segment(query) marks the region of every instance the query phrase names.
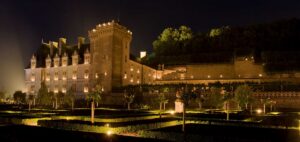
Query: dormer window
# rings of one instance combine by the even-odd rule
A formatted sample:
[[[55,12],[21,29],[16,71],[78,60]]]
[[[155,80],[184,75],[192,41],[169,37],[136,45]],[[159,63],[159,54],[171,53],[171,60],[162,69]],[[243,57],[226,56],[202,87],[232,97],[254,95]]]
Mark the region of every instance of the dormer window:
[[[78,63],[78,55],[76,50],[75,50],[72,56],[72,65],[77,65]]]
[[[68,58],[66,53],[65,52],[62,58],[62,66],[67,66],[68,64]]]
[[[54,67],[58,67],[59,65],[59,57],[57,53],[54,58]]]

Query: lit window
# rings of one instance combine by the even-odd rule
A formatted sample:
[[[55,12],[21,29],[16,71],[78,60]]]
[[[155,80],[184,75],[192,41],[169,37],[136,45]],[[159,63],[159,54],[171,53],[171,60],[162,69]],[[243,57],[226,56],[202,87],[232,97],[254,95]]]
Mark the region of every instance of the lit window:
[[[137,84],[140,84],[140,81],[138,79]]]
[[[192,79],[195,77],[192,75],[189,77]]]
[[[138,75],[140,72],[140,70],[137,70]]]
[[[209,76],[208,74],[207,78],[211,78],[210,74]]]
[[[67,79],[66,75],[66,71],[64,71],[63,74],[62,79],[65,80]]]
[[[262,77],[264,75],[260,74],[259,73],[259,77]]]
[[[55,86],[54,91],[54,93],[58,93],[58,88],[59,87]]]
[[[107,76],[107,72],[104,72],[104,75]]]
[[[35,76],[31,76],[31,81],[34,82],[35,80]]]
[[[98,73],[95,73],[95,77],[97,80],[98,76]]]
[[[131,66],[130,71],[133,71],[133,68]]]
[[[58,79],[58,72],[55,72],[54,76],[54,80],[57,81]]]
[[[220,78],[223,78],[223,75],[221,73]]]
[[[131,84],[133,81],[132,77],[130,80]]]
[[[62,88],[62,93],[66,93],[66,88]]]
[[[88,87],[86,85],[84,88],[84,93],[88,93],[89,91]]]
[[[125,79],[127,79],[127,75],[125,71],[124,78]]]
[[[48,71],[46,74],[46,81],[50,81],[50,73]]]
[[[84,78],[87,79],[88,79],[89,75],[89,71],[87,70],[85,70]]]
[[[75,80],[77,79],[77,71],[75,69],[73,72],[72,79]]]

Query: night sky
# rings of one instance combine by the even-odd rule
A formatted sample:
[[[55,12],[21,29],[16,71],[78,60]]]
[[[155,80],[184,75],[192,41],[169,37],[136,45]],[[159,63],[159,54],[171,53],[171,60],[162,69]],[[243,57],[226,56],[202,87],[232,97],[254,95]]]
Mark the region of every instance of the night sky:
[[[92,29],[97,24],[119,19],[121,24],[130,29],[133,33],[133,39],[131,47],[133,53],[136,54],[141,50],[151,51],[152,47],[152,43],[165,27],[177,27],[181,25],[186,25],[190,27],[196,32],[205,32],[212,28],[219,27],[225,25],[238,26],[268,22],[276,20],[294,18],[300,18],[300,1],[276,0],[211,0],[207,1],[201,0],[126,0],[64,0],[1,0],[0,3],[0,46],[1,50],[0,55],[0,90],[4,89],[10,92],[17,89],[23,89],[24,67],[27,65],[32,54],[39,46],[42,38],[47,42],[50,40],[55,41],[60,37],[66,37],[69,44],[75,44],[78,36],[87,37],[87,31]]]

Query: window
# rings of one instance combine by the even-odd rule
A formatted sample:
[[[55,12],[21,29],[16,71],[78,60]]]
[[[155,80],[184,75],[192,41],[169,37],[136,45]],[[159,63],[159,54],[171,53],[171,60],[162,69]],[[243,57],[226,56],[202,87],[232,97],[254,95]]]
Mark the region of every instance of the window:
[[[74,70],[72,75],[72,79],[75,80],[77,79],[77,72],[78,71]]]
[[[65,70],[63,73],[62,79],[65,80],[67,79],[67,72]]]
[[[84,88],[83,92],[84,90],[84,93],[88,93],[89,91],[88,84],[85,84],[83,90]]]
[[[46,74],[46,81],[50,81],[50,73],[48,71]]]
[[[85,70],[84,77],[86,79],[88,79],[89,75],[89,71],[87,70]]]
[[[58,79],[58,72],[55,72],[54,76],[54,80],[57,81]]]
[[[124,75],[124,79],[127,79],[127,73],[125,71]]]
[[[36,74],[32,73],[30,78],[33,83],[35,80],[35,75]]]

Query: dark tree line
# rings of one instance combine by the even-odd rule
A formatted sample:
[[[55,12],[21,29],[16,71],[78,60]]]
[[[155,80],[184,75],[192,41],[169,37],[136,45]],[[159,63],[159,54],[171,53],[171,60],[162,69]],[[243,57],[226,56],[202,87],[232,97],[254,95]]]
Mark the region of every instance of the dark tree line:
[[[231,27],[229,26],[212,29],[208,32],[204,33],[193,33],[189,27],[182,26],[177,29],[167,28],[163,31],[153,43],[153,53],[142,59],[142,62],[151,66],[156,67],[156,65],[162,63],[171,65],[174,64],[201,63],[211,63],[232,62],[235,56],[254,56],[255,62],[258,63],[265,63],[265,69],[269,71],[289,71],[300,70],[300,19],[290,19],[286,20],[277,21],[270,23],[260,24],[238,27]]]

